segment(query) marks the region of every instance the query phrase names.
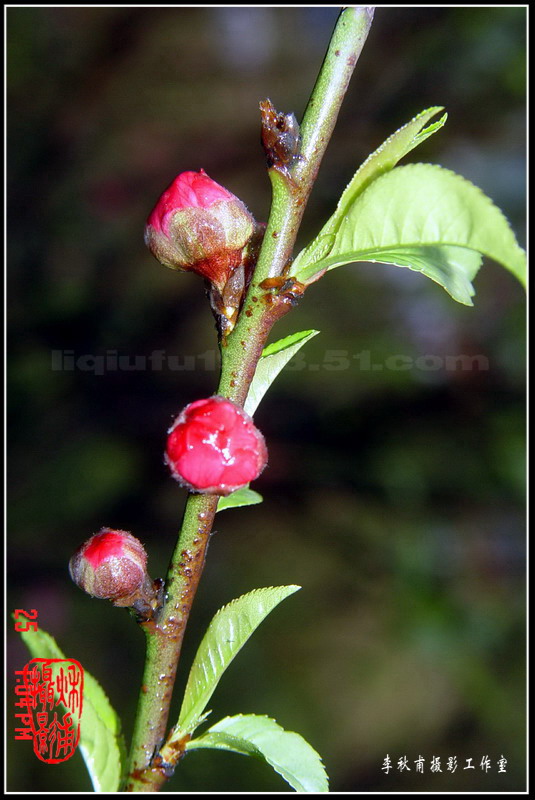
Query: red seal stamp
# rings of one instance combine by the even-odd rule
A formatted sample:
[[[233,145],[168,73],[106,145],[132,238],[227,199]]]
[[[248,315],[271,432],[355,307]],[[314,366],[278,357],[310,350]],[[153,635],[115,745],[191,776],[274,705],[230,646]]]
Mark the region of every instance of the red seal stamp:
[[[15,705],[25,711],[15,715],[21,727],[15,728],[15,739],[33,740],[33,748],[37,757],[45,763],[54,764],[68,760],[74,753],[79,742],[83,700],[84,671],[79,662],[73,659],[54,659],[34,658],[21,670],[15,672],[17,684],[14,690],[18,698]]]

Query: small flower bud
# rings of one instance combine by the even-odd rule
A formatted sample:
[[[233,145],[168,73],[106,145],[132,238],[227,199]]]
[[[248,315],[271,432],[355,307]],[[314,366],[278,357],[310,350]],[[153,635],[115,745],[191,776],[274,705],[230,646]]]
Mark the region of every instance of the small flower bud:
[[[240,200],[202,171],[198,172],[189,171],[179,174],[170,186],[162,195],[148,218],[145,230],[145,242],[155,257],[164,265],[179,270],[191,270],[205,277],[221,291],[232,273],[242,262],[244,248],[252,237],[255,227],[255,220]]]
[[[146,572],[147,554],[141,542],[128,532],[104,528],[89,539],[76,551],[69,563],[69,572],[74,582],[87,593],[94,597],[113,600],[115,606],[130,606],[141,597],[146,598],[153,594],[151,581]]]
[[[177,480],[192,491],[208,494],[227,495],[258,477],[266,465],[267,451],[264,438],[247,413],[233,402],[218,395],[206,399],[195,401],[186,407],[177,418],[169,431],[165,460]]]

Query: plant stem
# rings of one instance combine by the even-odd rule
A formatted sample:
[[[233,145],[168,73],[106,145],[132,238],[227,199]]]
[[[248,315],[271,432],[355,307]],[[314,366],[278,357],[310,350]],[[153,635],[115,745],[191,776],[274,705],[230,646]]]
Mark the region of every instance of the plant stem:
[[[286,180],[274,169],[269,170],[273,186],[273,198],[269,221],[254,278],[256,285],[269,277],[280,275],[291,256],[300,223],[322,159],[331,136],[351,77],[367,37],[373,17],[374,9],[370,7],[345,8],[340,15],[300,126],[301,138],[300,156],[289,170],[291,181]]]
[[[298,228],[351,76],[367,36],[373,16],[373,9],[366,7],[345,8],[340,15],[301,126],[302,141],[300,156],[286,174],[273,167],[269,171],[273,189],[273,200],[266,232],[253,279],[236,327],[222,348],[222,372],[217,393],[243,405],[268,336],[274,323],[293,307],[286,297],[267,293],[258,285],[268,277],[282,275],[293,250]],[[219,497],[189,494],[181,530],[166,579],[166,602],[156,622],[144,623],[147,637],[147,655],[132,744],[126,791],[158,791],[169,776],[156,757],[165,737],[170,702],[183,638],[192,603],[203,567],[211,529]]]
[[[292,254],[299,226],[323,156],[335,125],[348,84],[367,37],[372,22],[374,9],[370,7],[345,8],[341,12],[301,124],[302,139],[300,157],[286,176],[274,168],[269,170],[273,193],[270,215],[257,265],[246,300],[235,329],[229,337],[228,346],[224,352],[219,392],[243,405],[259,358],[275,319],[271,320],[269,316],[276,318],[291,309],[291,305],[282,305],[268,312],[262,300],[266,295],[259,285],[266,279],[282,274]]]
[[[150,765],[165,738],[167,721],[177,667],[184,633],[193,600],[202,571],[218,500],[217,496],[190,494],[187,501],[181,531],[169,566],[166,584],[166,602],[156,622],[143,623],[146,635],[146,659],[130,757],[130,771],[126,791],[156,791],[167,777],[163,769]]]

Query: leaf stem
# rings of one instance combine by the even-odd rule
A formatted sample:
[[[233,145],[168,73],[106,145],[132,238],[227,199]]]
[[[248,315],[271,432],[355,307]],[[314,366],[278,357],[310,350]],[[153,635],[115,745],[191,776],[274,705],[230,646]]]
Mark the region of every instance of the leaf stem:
[[[325,59],[304,116],[301,129],[302,139],[300,154],[293,166],[285,173],[273,167],[269,170],[273,191],[271,212],[254,276],[236,327],[222,347],[222,371],[217,393],[243,405],[272,325],[293,307],[293,302],[283,294],[266,292],[260,285],[267,277],[282,275],[293,250],[299,225],[352,73],[367,36],[373,16],[373,9],[366,7],[344,8],[339,17]],[[158,791],[169,776],[158,755],[165,736],[171,698],[182,642],[191,607],[203,567],[211,529],[219,497],[189,494],[182,526],[166,579],[166,602],[156,622],[144,623],[147,639],[147,655],[133,737],[126,791]]]

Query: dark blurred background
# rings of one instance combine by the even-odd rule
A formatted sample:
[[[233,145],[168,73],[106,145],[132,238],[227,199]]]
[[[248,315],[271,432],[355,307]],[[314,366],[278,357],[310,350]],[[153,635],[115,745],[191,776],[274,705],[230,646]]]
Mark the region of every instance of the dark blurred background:
[[[321,331],[276,382],[255,416],[269,443],[270,465],[254,486],[266,498],[261,506],[223,512],[219,518],[187,634],[177,689],[183,687],[193,654],[213,613],[232,598],[259,586],[298,582],[304,588],[273,612],[228,670],[212,700],[212,721],[237,712],[266,714],[305,736],[323,756],[334,792],[525,790],[524,376],[525,299],[519,283],[500,266],[486,261],[476,281],[475,308],[458,305],[437,285],[411,271],[371,264],[342,267],[311,287],[298,308],[279,323],[271,339],[312,326]],[[66,565],[75,548],[103,525],[130,530],[147,545],[152,577],[165,574],[186,497],[161,462],[166,428],[185,403],[214,392],[218,379],[215,330],[200,279],[160,267],[143,245],[144,220],[159,195],[179,171],[201,169],[243,199],[258,220],[268,218],[270,193],[259,137],[259,101],[269,96],[277,108],[301,117],[337,17],[338,8],[12,7],[8,9],[9,393],[9,608],[37,608],[40,625],[102,682],[130,737],[143,657],[143,636],[124,611],[87,597],[70,582]],[[399,126],[430,105],[443,104],[450,115],[446,127],[408,157],[450,167],[481,187],[507,215],[522,245],[525,241],[525,9],[520,7],[379,7],[305,216],[300,246],[319,230],[360,162]],[[188,755],[168,785],[169,791],[286,791],[286,784],[268,767],[240,756],[207,750]],[[47,766],[35,759],[29,742],[14,742],[12,710],[7,712],[10,791],[90,791],[80,754],[64,764]],[[26,651],[10,632],[9,675],[29,660]],[[412,772],[381,771],[386,754],[394,761],[406,754]],[[441,756],[443,773],[429,772],[431,757]],[[425,774],[415,774],[414,759],[426,758]],[[457,756],[457,772],[446,772],[446,757]],[[507,758],[507,773],[498,775],[497,759]],[[148,358],[164,350],[162,369]],[[485,755],[492,761],[489,773],[478,766]]]

